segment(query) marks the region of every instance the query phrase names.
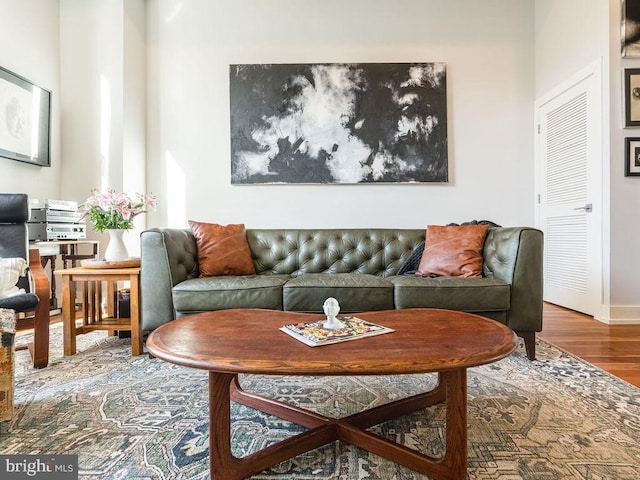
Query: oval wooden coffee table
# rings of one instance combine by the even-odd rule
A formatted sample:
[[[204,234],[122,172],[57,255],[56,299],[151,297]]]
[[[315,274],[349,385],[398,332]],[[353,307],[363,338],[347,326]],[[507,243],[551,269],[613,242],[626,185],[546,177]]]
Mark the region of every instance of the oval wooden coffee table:
[[[494,362],[507,356],[516,348],[516,337],[511,329],[495,321],[476,315],[446,310],[426,309],[409,309],[358,313],[357,317],[395,329],[392,333],[319,347],[310,347],[280,331],[279,327],[287,324],[320,320],[322,315],[254,309],[237,309],[210,312],[188,316],[161,326],[150,334],[146,344],[151,354],[168,362],[209,371],[210,433],[210,459],[211,479],[235,480],[245,478],[295,456],[336,440],[344,441],[439,480],[465,479],[467,468],[467,368]],[[329,375],[388,375],[438,372],[438,383],[433,390],[393,402],[342,419],[334,419],[291,405],[243,391],[238,384],[237,374],[290,375],[312,376]],[[367,428],[440,402],[446,402],[446,429],[445,452],[441,458],[434,458],[369,432]],[[230,399],[302,426],[309,430],[242,458],[235,458],[231,452]]]

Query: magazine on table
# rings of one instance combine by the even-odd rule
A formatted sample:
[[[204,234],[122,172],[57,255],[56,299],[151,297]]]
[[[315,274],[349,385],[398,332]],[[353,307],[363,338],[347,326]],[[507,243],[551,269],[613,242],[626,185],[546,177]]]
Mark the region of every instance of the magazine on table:
[[[286,325],[280,328],[280,330],[309,346],[318,346],[331,344],[353,340],[393,332],[394,330],[374,323],[368,322],[359,318],[347,316],[338,318],[344,324],[344,328],[332,330],[322,327],[326,320],[324,318],[318,321]]]

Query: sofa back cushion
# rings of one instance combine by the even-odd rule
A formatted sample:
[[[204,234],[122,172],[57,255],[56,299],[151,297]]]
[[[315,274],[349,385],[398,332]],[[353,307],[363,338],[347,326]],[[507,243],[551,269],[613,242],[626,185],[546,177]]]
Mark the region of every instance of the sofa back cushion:
[[[383,266],[366,258],[364,263],[345,273],[356,271],[384,276],[395,275],[417,246],[425,240],[425,229],[356,229],[334,230],[258,229],[247,229],[246,234],[256,273],[261,274],[279,274],[296,275],[300,273],[320,273],[312,270],[318,267],[319,261],[309,261],[310,245],[314,242],[325,241],[327,236],[335,238],[353,238],[358,237],[366,240],[370,247],[376,243],[378,248],[368,248],[374,258],[383,259],[389,262]],[[518,248],[518,236],[521,229],[516,227],[489,228],[484,247],[484,277],[492,277],[495,270],[509,270],[516,256],[513,250]],[[170,241],[174,248],[179,248],[183,253],[179,258],[173,259],[178,263],[174,267],[184,273],[184,278],[195,278],[199,275],[196,240],[191,229],[182,229],[166,235],[165,241]],[[301,264],[301,238],[307,239],[306,244],[304,265]],[[345,262],[334,262],[333,268],[344,267]],[[323,251],[319,251],[318,255],[328,258]],[[358,255],[350,255],[352,261]]]
[[[371,229],[357,229],[269,230],[253,229],[247,231],[247,237],[256,269],[257,274],[285,274],[296,275],[310,273],[359,273],[383,276],[395,275],[400,267],[419,243],[424,240],[425,230]]]

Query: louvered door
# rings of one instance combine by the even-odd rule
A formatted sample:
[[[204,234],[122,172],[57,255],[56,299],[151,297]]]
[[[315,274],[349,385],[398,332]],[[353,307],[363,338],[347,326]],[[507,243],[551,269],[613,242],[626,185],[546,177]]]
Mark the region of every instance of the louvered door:
[[[601,102],[599,69],[582,72],[580,79],[562,87],[538,103],[537,118],[539,131],[537,152],[539,169],[539,226],[545,234],[544,279],[544,296],[547,301],[592,315],[596,314],[601,303],[601,192]]]

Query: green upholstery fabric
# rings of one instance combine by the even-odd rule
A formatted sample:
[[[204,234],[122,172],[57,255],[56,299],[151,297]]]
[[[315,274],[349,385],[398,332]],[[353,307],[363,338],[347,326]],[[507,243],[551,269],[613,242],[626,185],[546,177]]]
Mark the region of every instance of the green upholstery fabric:
[[[484,246],[483,278],[473,279],[441,277],[437,278],[402,276],[395,275],[417,245],[424,240],[425,229],[301,229],[247,230],[247,236],[257,274],[249,277],[220,277],[198,278],[196,241],[189,229],[150,229],[141,234],[141,285],[142,329],[148,331],[185,314],[218,309],[241,307],[273,308],[300,311],[321,312],[323,302],[329,295],[338,298],[344,313],[391,308],[430,307],[470,311],[501,321],[520,333],[537,332],[542,329],[542,231],[527,227],[494,227],[489,230]]]
[[[505,227],[490,229],[485,241],[484,254],[484,265],[485,275],[505,282],[511,285],[510,307],[507,311],[507,325],[517,332],[538,332],[542,330],[543,286],[543,232],[533,228]]]
[[[304,273],[355,273],[383,276],[394,275],[418,243],[424,240],[425,231],[414,230],[366,229],[337,230],[333,229],[319,230],[247,230],[247,237],[253,255],[257,273],[288,274],[296,275]]]
[[[180,282],[197,276],[197,254],[196,241],[190,230],[180,229],[164,229],[141,233],[141,272],[140,279],[141,293],[140,298],[143,329],[152,330],[176,317],[173,300],[172,288]]]
[[[392,283],[381,277],[369,274],[352,273],[320,274],[316,273],[299,275],[287,282],[283,289],[283,300],[284,310],[314,313],[323,313],[322,307],[325,300],[330,297],[336,298],[340,305],[341,313],[352,313],[366,311],[394,309],[394,287]]]
[[[395,308],[433,308],[452,309],[469,312],[498,311],[507,311],[510,307],[510,285],[503,281],[489,278],[435,277],[396,276],[389,279],[394,285]]]
[[[291,277],[287,275],[255,275],[253,276],[219,276],[189,279],[177,284],[173,289],[173,300],[177,317],[192,313],[215,310],[237,308],[259,308],[283,310],[283,287]]]

